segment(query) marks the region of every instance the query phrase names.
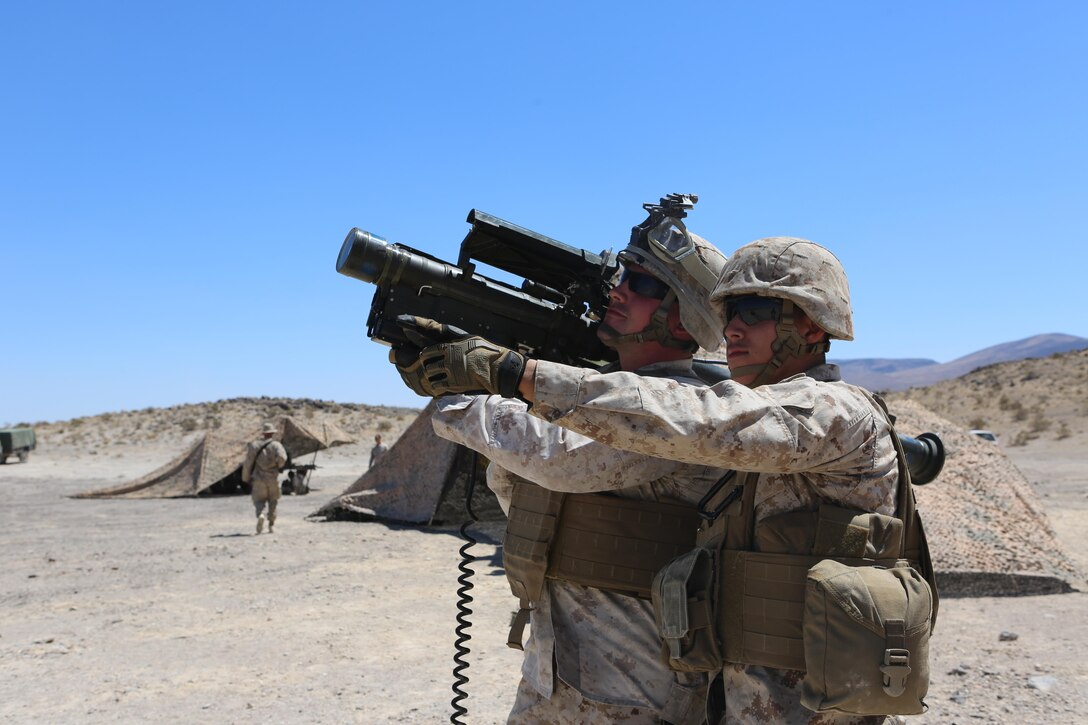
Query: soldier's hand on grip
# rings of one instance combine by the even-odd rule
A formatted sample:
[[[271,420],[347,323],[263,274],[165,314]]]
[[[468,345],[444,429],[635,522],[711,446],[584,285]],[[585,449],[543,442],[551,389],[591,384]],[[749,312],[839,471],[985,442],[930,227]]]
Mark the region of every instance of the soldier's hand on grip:
[[[455,326],[444,324],[428,318],[406,314],[397,316],[397,324],[409,340],[420,349],[429,347],[433,345],[460,340],[470,336],[469,333]]]
[[[518,385],[525,370],[525,356],[479,337],[468,337],[457,341],[432,346],[423,350],[419,359],[425,371],[423,385],[435,395],[463,393],[490,393],[512,398],[518,396]]]
[[[406,386],[418,395],[432,398],[436,395],[427,384],[423,364],[419,357],[421,350],[415,346],[403,345],[391,349],[389,355],[389,361],[394,364],[402,380]]]
[[[396,318],[397,324],[411,344],[394,345],[389,355],[389,359],[396,367],[403,381],[412,391],[421,396],[433,397],[446,393],[443,391],[436,391],[429,385],[423,363],[420,358],[422,350],[438,344],[451,342],[469,337],[467,332],[457,327],[441,323],[428,318],[411,315],[400,315]]]

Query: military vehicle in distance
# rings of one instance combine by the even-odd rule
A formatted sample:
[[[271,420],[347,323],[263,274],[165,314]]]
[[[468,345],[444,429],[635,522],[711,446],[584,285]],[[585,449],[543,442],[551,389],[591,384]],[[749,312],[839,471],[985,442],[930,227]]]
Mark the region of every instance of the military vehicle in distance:
[[[28,461],[30,451],[34,450],[36,446],[36,438],[35,431],[31,428],[22,428],[0,429],[0,464],[5,464],[10,456],[17,456],[20,462]]]

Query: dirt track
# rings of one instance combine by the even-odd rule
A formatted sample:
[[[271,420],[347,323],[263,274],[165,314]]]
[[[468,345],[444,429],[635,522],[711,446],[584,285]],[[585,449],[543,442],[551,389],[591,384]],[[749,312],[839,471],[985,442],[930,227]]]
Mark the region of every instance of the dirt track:
[[[9,562],[0,574],[0,720],[6,722],[393,723],[444,722],[450,715],[458,540],[456,531],[430,531],[371,523],[313,523],[303,518],[349,484],[364,467],[368,448],[360,444],[324,453],[313,494],[283,499],[276,534],[254,536],[249,498],[157,500],[72,500],[63,496],[147,472],[149,463],[169,457],[162,449],[123,447],[108,459],[39,450],[28,464],[0,466],[0,540]],[[945,600],[935,636],[930,713],[910,721],[922,723],[1071,722],[1088,716],[1088,671],[1082,654],[1088,646],[1088,593],[1037,597]],[[512,700],[521,654],[505,647],[506,627],[514,604],[501,573],[493,542],[479,545],[472,633],[468,723],[502,723]],[[1073,477],[1043,502],[1060,508],[1055,524],[1082,566],[1088,566],[1081,534],[1086,518],[1082,467],[1073,466]],[[1060,465],[1051,452],[1032,465]],[[1018,637],[1002,642],[1003,631]]]

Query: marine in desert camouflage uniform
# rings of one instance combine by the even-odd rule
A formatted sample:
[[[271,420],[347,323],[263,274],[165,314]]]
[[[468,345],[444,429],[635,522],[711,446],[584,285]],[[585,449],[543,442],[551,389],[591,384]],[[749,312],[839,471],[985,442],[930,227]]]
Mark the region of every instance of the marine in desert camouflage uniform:
[[[257,520],[255,533],[260,534],[267,519],[269,533],[273,533],[277,504],[281,494],[278,476],[289,457],[282,443],[273,439],[278,432],[274,424],[266,423],[262,429],[262,437],[248,443],[242,471],[242,480],[251,485],[251,497],[254,504]],[[266,505],[268,509],[267,518],[264,512]]]
[[[652,607],[648,600],[564,580],[547,579],[539,599],[534,601],[520,684],[509,723],[703,723],[708,675],[671,671],[663,658]],[[614,449],[530,415],[524,402],[497,396],[457,396],[440,400],[432,422],[438,435],[476,450],[489,458],[488,483],[508,513],[515,482],[527,480],[556,492],[610,492],[629,499],[696,503],[725,472],[701,463],[687,464]],[[683,386],[705,386],[692,370],[692,352],[700,345],[713,350],[722,346],[721,326],[708,301],[712,286],[701,287],[682,268],[670,268],[635,246],[620,253],[626,272],[610,295],[610,305],[597,335],[619,354],[619,367]],[[725,261],[719,251],[700,238],[697,252],[711,279],[716,279]],[[652,319],[659,309],[662,313],[660,327]]]
[[[840,263],[829,251],[804,239],[770,237],[743,247],[731,257],[711,299],[723,316],[732,380],[704,389],[623,372],[604,374],[542,361],[527,361],[518,386],[522,396],[533,402],[532,414],[617,448],[676,460],[760,473],[755,496],[755,520],[790,511],[814,511],[823,502],[863,511],[894,514],[898,479],[897,461],[888,422],[862,391],[841,381],[837,368],[823,360],[830,338],[853,339],[848,284]],[[810,712],[800,704],[803,672],[729,663],[714,686],[722,723],[880,723],[885,718]]]

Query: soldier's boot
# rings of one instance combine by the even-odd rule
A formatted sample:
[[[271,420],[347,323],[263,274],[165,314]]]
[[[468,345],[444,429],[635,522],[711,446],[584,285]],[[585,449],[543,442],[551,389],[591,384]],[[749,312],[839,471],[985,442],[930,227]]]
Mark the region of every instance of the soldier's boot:
[[[256,534],[258,535],[262,533],[266,517],[263,513],[258,516],[256,526]]]
[[[275,521],[275,515],[270,515],[268,519],[268,532],[272,535]]]

